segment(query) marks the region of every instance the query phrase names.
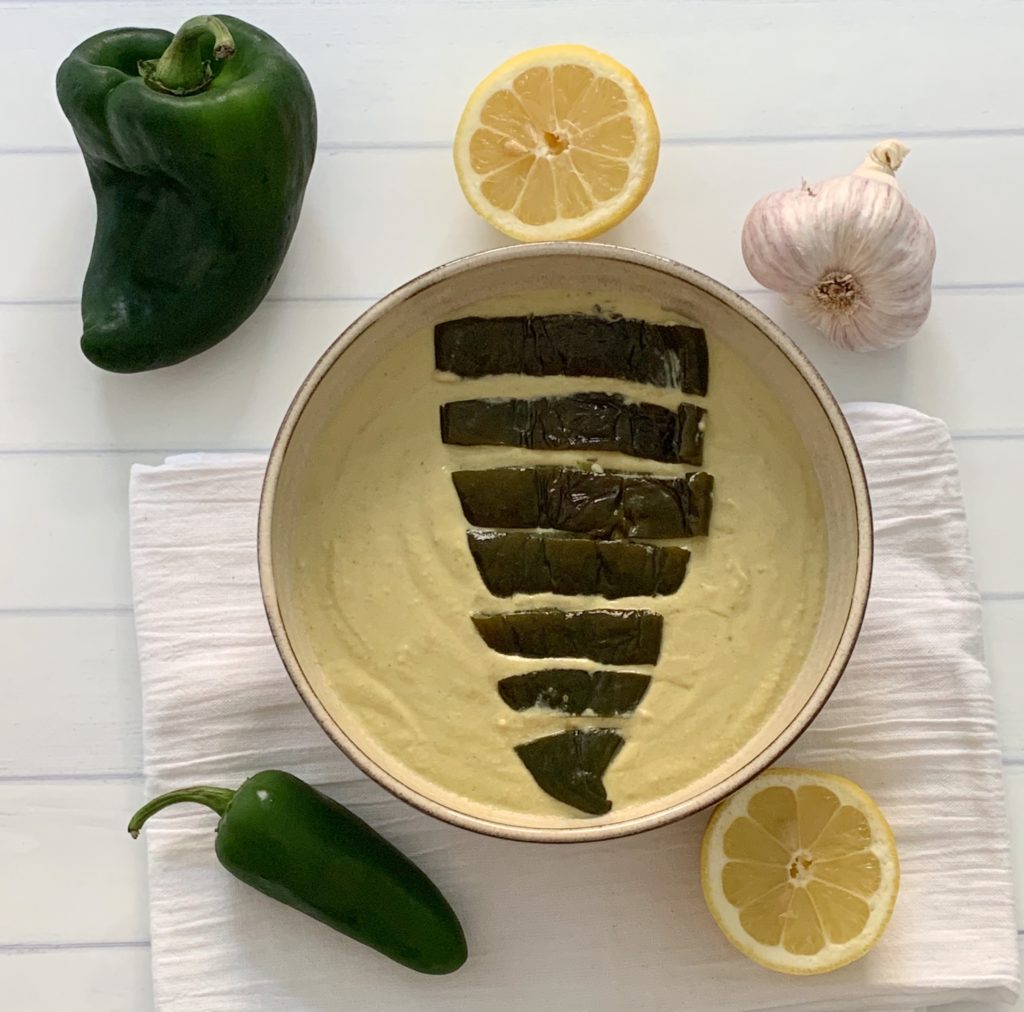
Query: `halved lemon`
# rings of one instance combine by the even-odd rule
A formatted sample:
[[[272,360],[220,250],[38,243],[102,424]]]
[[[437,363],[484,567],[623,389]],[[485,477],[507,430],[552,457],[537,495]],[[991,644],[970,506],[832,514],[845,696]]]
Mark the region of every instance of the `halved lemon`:
[[[899,864],[893,833],[875,802],[855,783],[837,775],[794,769],[771,769],[718,805],[704,834],[701,857],[702,884],[708,907],[725,936],[745,954],[766,968],[792,974],[816,974],[834,970],[860,958],[878,941],[892,914],[899,888]]]
[[[502,64],[473,91],[463,113],[455,136],[454,155],[459,182],[471,206],[488,222],[511,237],[524,241],[581,239],[593,236],[620,222],[639,204],[652,183],[658,159],[660,135],[648,95],[630,71],[605,54],[581,45],[556,45],[525,51]]]

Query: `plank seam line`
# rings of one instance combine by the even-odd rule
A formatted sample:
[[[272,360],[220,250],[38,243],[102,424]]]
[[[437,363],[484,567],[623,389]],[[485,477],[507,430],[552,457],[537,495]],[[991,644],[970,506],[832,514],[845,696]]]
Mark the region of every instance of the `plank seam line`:
[[[115,616],[133,613],[133,607],[126,605],[100,606],[70,606],[56,605],[54,606],[32,607],[0,606],[0,617],[15,618],[49,617],[68,616]]]
[[[47,773],[19,775],[15,774],[0,774],[0,785],[37,784],[51,783],[55,785],[66,783],[138,782],[145,779],[145,774],[141,771],[134,771],[87,773]],[[1001,754],[1001,766],[1010,769],[1024,768],[1024,755],[1008,754]]]
[[[267,304],[321,304],[356,302],[376,302],[384,295],[340,294],[337,295],[287,296],[269,296],[262,301]],[[49,297],[18,299],[0,297],[0,307],[21,308],[52,308],[77,307],[80,302],[79,297]],[[1024,289],[1024,281],[1019,285]]]
[[[18,618],[76,616],[89,617],[131,615],[134,608],[130,605],[93,606],[55,605],[34,607],[0,606],[0,618]],[[1024,601],[1024,591],[983,591],[978,595],[983,602],[1007,602]]]
[[[965,128],[916,130],[881,126],[870,130],[835,133],[740,135],[699,135],[662,137],[661,146],[674,147],[742,146],[807,143],[826,143],[875,140],[888,132],[896,131],[900,137],[912,140],[980,140],[1024,137],[1024,127]],[[316,150],[327,153],[393,151],[423,151],[450,150],[452,140],[426,139],[422,140],[392,140],[320,141]],[[79,154],[79,147],[71,145],[28,145],[0,147],[0,157],[26,156],[66,156]]]
[[[0,943],[0,954],[23,955],[66,951],[135,949],[151,949],[151,941],[147,939],[136,939],[134,940],[106,941],[87,941],[40,943]],[[1024,928],[1017,928],[1018,939],[1024,937]]]
[[[60,773],[22,774],[0,774],[0,785],[34,784],[51,783],[55,784],[68,783],[113,783],[134,782],[144,780],[143,772],[114,771],[93,773]]]
[[[38,954],[51,952],[81,950],[128,949],[147,949],[151,947],[150,939],[139,940],[93,941],[22,943],[0,943],[0,954]]]
[[[0,447],[0,457],[80,457],[84,456],[111,457],[131,455],[142,456],[170,456],[196,453],[250,455],[267,455],[270,451],[270,446],[226,447],[156,447]],[[1024,440],[1024,429],[1018,430],[1003,430],[951,431],[950,436],[955,442],[1019,442]],[[138,463],[150,463],[145,460]]]
[[[50,447],[0,448],[0,456],[116,456],[130,455],[167,456],[206,453],[212,454],[265,455],[269,454],[270,446],[256,447],[209,447],[201,448],[194,447],[155,447],[151,448],[139,447],[122,448],[112,447]],[[153,465],[145,460],[138,463]]]
[[[148,938],[135,940],[64,942],[42,943],[0,943],[0,954],[15,955],[43,954],[52,952],[130,949],[151,949],[151,942]],[[1017,928],[1017,938],[1024,938],[1024,928]]]
[[[263,302],[273,305],[288,305],[375,302],[383,298],[385,293],[372,294],[339,294],[280,296],[269,295]],[[938,283],[932,286],[932,292],[972,294],[983,293],[1014,292],[1024,290],[1024,280],[1017,280],[988,282]],[[80,303],[77,297],[8,298],[0,297],[0,308],[49,308],[76,307]],[[778,294],[761,287],[744,288],[733,288],[736,293],[748,298]]]

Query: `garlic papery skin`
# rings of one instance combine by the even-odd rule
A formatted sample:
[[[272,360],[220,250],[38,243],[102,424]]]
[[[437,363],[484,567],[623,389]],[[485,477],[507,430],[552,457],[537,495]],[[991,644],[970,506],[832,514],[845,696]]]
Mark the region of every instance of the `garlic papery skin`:
[[[742,253],[749,271],[760,284],[783,295],[787,303],[840,347],[860,352],[899,346],[919,330],[930,311],[932,271],[935,259],[935,239],[928,221],[906,198],[893,175],[909,150],[899,141],[889,140],[874,147],[857,171],[816,185],[773,193],[758,201],[747,216],[742,233]]]

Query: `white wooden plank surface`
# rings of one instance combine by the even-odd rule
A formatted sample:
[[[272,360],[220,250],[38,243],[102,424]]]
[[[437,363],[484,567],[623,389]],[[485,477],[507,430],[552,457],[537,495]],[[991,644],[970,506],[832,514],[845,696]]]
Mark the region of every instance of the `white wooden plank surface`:
[[[1024,361],[1020,322],[1024,317],[1024,290],[942,291],[934,293],[932,314],[913,341],[899,349],[869,354],[851,354],[834,347],[792,314],[777,295],[764,293],[750,295],[750,299],[784,327],[812,359],[840,401],[863,399],[902,403],[945,420],[955,436],[1003,434],[1024,435],[1024,400],[1014,392],[1016,370],[1007,364]]]
[[[18,871],[0,876],[0,949],[88,942],[134,942],[148,938],[147,899],[144,844],[132,840],[126,830],[128,819],[143,799],[141,782],[71,780],[44,782],[0,783],[0,866]]]
[[[103,609],[130,606],[126,502],[130,467],[133,461],[158,462],[160,455],[106,454],[87,453],[79,455],[14,454],[0,456],[0,489],[8,490],[0,532],[0,609]]]
[[[302,378],[330,340],[371,304],[367,299],[308,303],[267,303],[230,340],[172,370],[126,377],[96,371],[75,349],[81,327],[77,306],[0,306],[0,451],[36,449],[157,449],[180,448],[249,449],[269,447],[278,423]],[[908,347],[874,355],[852,355],[833,348],[789,312],[774,294],[755,292],[749,298],[778,320],[812,357],[840,399],[869,399],[900,402],[944,418],[955,434],[1024,433],[1024,401],[1017,397],[1017,373],[1005,365],[1021,352],[1020,320],[1024,319],[1024,288],[1016,290],[938,292],[932,316],[921,333]]]
[[[447,144],[462,104],[474,82],[514,50],[559,40],[583,41],[612,52],[638,72],[655,102],[665,142],[657,181],[642,209],[607,238],[681,259],[746,292],[791,331],[842,399],[891,399],[945,418],[957,438],[1006,765],[1020,913],[1024,914],[1024,575],[1024,542],[1015,505],[1024,499],[1024,402],[1017,390],[1024,361],[1024,204],[1018,197],[1024,161],[1023,64],[1024,4],[1013,0],[922,0],[912,3],[828,0],[531,0],[246,0],[230,10],[278,35],[304,64],[320,100],[321,148],[295,245],[266,306],[229,342],[175,370],[133,378],[94,371],[77,353],[77,293],[89,250],[94,213],[85,173],[52,91],[57,60],[87,34],[123,23],[175,27],[187,12],[163,0],[1,1],[0,179],[6,243],[0,245],[0,657],[4,658],[0,726],[0,863],[18,872],[0,879],[0,1007],[22,1010],[147,1010],[150,1006],[143,848],[124,833],[125,818],[139,799],[140,733],[126,538],[125,495],[129,465],[172,449],[265,448],[298,381],[329,340],[376,296],[439,261],[504,242],[469,212],[454,181]],[[914,151],[899,176],[935,227],[939,243],[934,316],[911,346],[881,356],[849,356],[829,348],[748,277],[738,252],[738,231],[750,203],[767,190],[849,170],[872,140],[893,134],[908,138]]]
[[[621,0],[517,0],[433,0],[318,2],[247,2],[231,3],[231,12],[276,34],[301,61],[321,101],[321,138],[328,144],[446,143],[471,87],[510,54],[527,47],[576,40],[610,51],[638,73],[656,104],[665,139],[892,132],[893,127],[936,132],[1020,129],[1018,96],[1024,87],[1017,43],[1024,32],[1024,9],[1012,0],[954,0],[895,4],[882,0],[812,2],[729,0],[647,0],[623,7]],[[92,32],[123,23],[175,28],[186,14],[180,4],[161,2],[44,2],[4,5],[6,37],[17,40],[0,71],[2,93],[28,96],[5,116],[4,146],[69,145],[71,133],[52,111],[52,78],[56,60]]]
[[[55,1012],[144,1012],[152,1007],[149,949],[143,946],[108,948],[85,947],[81,948],[0,952],[0,991],[6,1008],[14,1012],[29,1010],[51,1010]]]
[[[156,461],[158,454],[81,452],[0,454],[0,487],[19,490],[7,509],[7,521],[0,530],[0,557],[8,561],[0,570],[0,610],[39,609],[106,609],[130,607],[131,595],[125,504],[128,476],[132,460]],[[1024,475],[1024,439],[958,439],[957,445],[965,497],[975,542],[978,583],[983,593],[1003,596],[1020,592],[1024,559],[1024,530],[1017,521],[1019,500],[1005,494],[1007,474]],[[24,531],[33,530],[37,536],[25,538]],[[982,533],[1000,531],[998,539]]]
[[[976,579],[983,594],[1005,596],[1020,595],[1024,560],[1024,531],[1019,522],[1019,498],[1011,491],[1016,483],[1024,479],[1024,439],[981,439],[956,442],[956,449],[960,467],[963,491],[976,566]]]
[[[1024,764],[1024,720],[1020,719],[1024,711],[1024,679],[1022,675],[1022,660],[1024,656],[1024,595],[1015,600],[989,600],[984,603],[984,635],[987,663],[992,677],[997,712],[1000,716],[1000,732],[1004,754]]]
[[[232,338],[174,369],[129,376],[113,375],[96,369],[76,350],[82,326],[77,305],[53,307],[0,306],[0,450],[67,449],[267,448],[298,385],[322,351],[371,302],[363,301],[265,305]],[[45,399],[38,395],[42,388],[50,393]]]
[[[142,747],[139,719],[141,700],[133,620],[129,612],[88,614],[54,613],[27,615],[0,612],[0,652],[5,670],[3,735],[0,739],[0,783],[5,778],[59,776],[139,775],[142,767]]]
[[[447,148],[322,151],[313,172],[295,243],[271,294],[275,298],[375,297],[444,260],[509,242],[475,216],[460,193]],[[651,192],[638,211],[604,238],[671,256],[744,291],[754,287],[740,255],[739,235],[746,212],[766,192],[854,170],[871,143],[857,139],[797,143],[739,143],[679,145],[664,148]],[[919,138],[899,175],[905,189],[931,221],[940,241],[934,281],[940,285],[1024,284],[1024,203],[1006,197],[1007,173],[1024,161],[1024,132],[1019,136]],[[72,300],[77,297],[91,245],[93,209],[86,171],[80,157],[70,152],[0,157],[0,192],[20,192],[24,197],[9,209],[11,229],[22,241],[0,248],[0,300]],[[399,241],[384,221],[403,225]],[[55,248],[51,236],[63,237]]]

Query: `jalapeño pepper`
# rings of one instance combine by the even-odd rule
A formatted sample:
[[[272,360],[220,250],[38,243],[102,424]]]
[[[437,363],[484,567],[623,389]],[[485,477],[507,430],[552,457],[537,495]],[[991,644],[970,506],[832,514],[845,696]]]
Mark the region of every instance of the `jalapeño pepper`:
[[[175,790],[149,801],[132,818],[127,829],[135,838],[149,816],[173,803],[192,802],[208,806],[220,815],[214,850],[223,866],[239,879],[263,893],[314,918],[402,964],[425,974],[446,974],[458,969],[468,958],[465,937],[457,917],[439,890],[416,865],[350,811],[289,773],[266,770],[249,778],[236,790],[204,786]]]
[[[57,74],[57,95],[84,155],[97,205],[97,222],[91,258],[82,291],[83,352],[95,365],[116,372],[133,372],[170,365],[199,353],[232,333],[259,305],[277,274],[295,230],[316,147],[316,110],[311,88],[300,66],[276,41],[257,28],[233,18],[196,17],[174,34],[154,29],[124,28],[103,32],[81,43],[63,62]]]

